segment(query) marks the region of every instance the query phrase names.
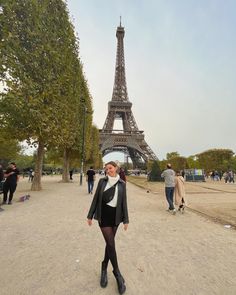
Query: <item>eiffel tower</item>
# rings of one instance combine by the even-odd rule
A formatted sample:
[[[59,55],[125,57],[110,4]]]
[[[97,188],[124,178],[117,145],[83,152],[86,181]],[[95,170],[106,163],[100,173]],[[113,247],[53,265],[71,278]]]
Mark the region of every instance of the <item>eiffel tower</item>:
[[[144,139],[144,132],[139,130],[132,112],[132,103],[129,101],[126,83],[125,69],[124,46],[123,38],[125,34],[124,27],[120,24],[117,28],[116,34],[117,40],[117,49],[116,60],[115,77],[113,89],[112,100],[108,102],[108,113],[103,128],[99,130],[100,134],[100,149],[102,153],[102,157],[112,152],[123,152],[126,156],[131,158],[134,168],[141,168],[145,167],[148,160],[157,160],[157,157],[148,145]],[[122,120],[123,130],[119,130],[113,129],[115,120]]]

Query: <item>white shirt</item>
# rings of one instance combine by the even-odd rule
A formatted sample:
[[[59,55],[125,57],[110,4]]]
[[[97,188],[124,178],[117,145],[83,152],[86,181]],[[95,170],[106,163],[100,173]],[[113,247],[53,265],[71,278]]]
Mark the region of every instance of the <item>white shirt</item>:
[[[109,188],[113,186],[113,185],[117,183],[117,182],[120,178],[120,176],[118,175],[114,177],[112,177],[108,175],[108,179],[107,184],[104,190],[105,191]],[[116,207],[117,206],[118,192],[118,185],[116,185],[115,190],[114,196],[112,200],[108,203],[106,204],[112,207]]]

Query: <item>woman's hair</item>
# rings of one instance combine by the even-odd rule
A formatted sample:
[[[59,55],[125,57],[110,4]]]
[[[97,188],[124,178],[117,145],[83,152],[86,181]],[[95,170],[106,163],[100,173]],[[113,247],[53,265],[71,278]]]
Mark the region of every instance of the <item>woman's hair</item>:
[[[110,161],[106,163],[105,166],[106,168],[107,165],[111,165],[115,167],[118,167],[117,163],[113,161]]]

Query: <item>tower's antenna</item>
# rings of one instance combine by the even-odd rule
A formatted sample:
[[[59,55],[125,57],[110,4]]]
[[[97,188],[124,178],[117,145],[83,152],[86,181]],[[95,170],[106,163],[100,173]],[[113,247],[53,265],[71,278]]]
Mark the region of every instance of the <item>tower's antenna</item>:
[[[120,17],[120,28],[121,26],[121,15]]]

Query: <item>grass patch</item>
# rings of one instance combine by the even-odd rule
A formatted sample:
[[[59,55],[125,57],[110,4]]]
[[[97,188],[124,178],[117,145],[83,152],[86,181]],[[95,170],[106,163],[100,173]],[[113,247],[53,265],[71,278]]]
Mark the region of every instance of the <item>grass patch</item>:
[[[149,182],[146,177],[138,176],[127,176],[128,183],[129,182],[135,184],[137,186],[146,190],[153,191],[151,192],[163,193],[164,185],[164,183],[162,182]]]

